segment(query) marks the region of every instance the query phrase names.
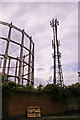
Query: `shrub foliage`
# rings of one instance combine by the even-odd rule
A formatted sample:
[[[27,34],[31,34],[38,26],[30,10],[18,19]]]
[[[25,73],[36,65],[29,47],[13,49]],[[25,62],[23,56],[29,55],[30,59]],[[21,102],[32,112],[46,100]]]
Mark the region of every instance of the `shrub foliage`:
[[[2,90],[5,91],[7,90],[9,92],[14,91],[18,92],[22,92],[25,93],[23,92],[29,93],[40,94],[38,95],[43,94],[50,94],[52,96],[52,100],[58,102],[64,102],[66,104],[68,103],[69,99],[74,98],[80,98],[80,84],[78,83],[68,86],[61,87],[61,86],[53,84],[47,84],[44,88],[40,83],[39,86],[37,88],[33,88],[33,86],[28,84],[26,86],[18,85],[17,83],[9,81],[7,76],[1,76],[2,82]]]

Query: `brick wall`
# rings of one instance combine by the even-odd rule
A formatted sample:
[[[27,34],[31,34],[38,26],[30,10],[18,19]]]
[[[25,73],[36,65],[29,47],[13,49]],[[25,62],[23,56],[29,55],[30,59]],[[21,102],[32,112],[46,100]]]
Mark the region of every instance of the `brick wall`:
[[[22,94],[24,93],[19,93],[11,92],[7,103],[8,105],[8,111],[7,109],[8,114],[10,117],[15,116],[13,117],[18,116],[25,116],[25,114],[27,106],[40,106],[42,114],[51,114],[58,113],[62,113],[66,110],[66,106],[63,104],[53,102],[50,95],[43,95],[45,94],[41,95],[37,95],[26,93]],[[4,104],[5,105],[5,104],[3,103],[4,105],[2,106],[4,106],[3,111],[5,108]]]

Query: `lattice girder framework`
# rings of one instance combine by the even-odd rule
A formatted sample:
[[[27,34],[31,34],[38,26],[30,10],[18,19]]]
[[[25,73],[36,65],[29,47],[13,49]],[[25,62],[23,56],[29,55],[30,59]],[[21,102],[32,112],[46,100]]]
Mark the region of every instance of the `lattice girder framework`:
[[[25,85],[25,84],[29,83],[34,84],[34,42],[32,41],[32,37],[29,36],[24,30],[24,29],[22,30],[19,28],[15,26],[11,23],[10,24],[5,22],[0,21],[0,74],[6,75],[5,74],[9,77],[7,78],[9,78],[14,81],[18,83],[19,84]]]
[[[50,24],[53,29],[53,34],[52,47],[53,51],[54,50],[52,55],[54,62],[54,66],[53,71],[54,69],[53,76],[53,80],[54,84],[58,84],[62,86],[63,86],[63,76],[61,62],[60,57],[61,59],[61,53],[59,51],[60,42],[57,37],[57,26],[59,25],[59,21],[56,19],[52,19],[52,21],[50,21]]]

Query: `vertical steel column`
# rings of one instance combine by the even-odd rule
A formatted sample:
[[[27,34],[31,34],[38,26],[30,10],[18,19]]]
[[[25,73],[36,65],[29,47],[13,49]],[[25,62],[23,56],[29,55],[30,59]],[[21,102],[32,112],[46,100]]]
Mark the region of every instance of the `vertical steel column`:
[[[3,74],[5,74],[6,66],[8,54],[9,45],[10,39],[11,34],[12,22],[11,23],[9,26],[10,27],[9,30],[7,41],[6,49],[5,54],[3,67]]]
[[[32,81],[34,85],[34,44],[33,42],[33,46],[32,57]]]
[[[59,21],[58,23],[57,19],[55,19],[55,26],[56,38],[56,43],[57,51],[58,63],[59,76],[59,80],[61,83],[61,76],[60,67],[61,69],[60,61],[60,57],[59,46],[57,36],[57,25],[59,25]]]
[[[17,75],[17,71],[18,61],[18,56],[16,62],[15,74],[15,84],[16,82]]]
[[[29,51],[30,49],[29,54],[29,59],[28,72],[28,79],[30,83],[30,72],[31,66],[30,68],[31,62],[31,47],[32,37],[30,37],[30,47]]]
[[[18,83],[19,85],[22,77],[21,72],[22,61],[23,53],[24,40],[24,30],[23,28],[22,34],[22,38],[21,45],[20,58],[19,71],[19,76]]]
[[[9,58],[8,66],[7,75],[9,75],[10,64],[11,58]]]
[[[53,29],[53,37],[52,44],[53,42],[52,47],[54,48],[54,52],[53,56],[54,60],[54,68],[53,75],[54,73],[53,79],[53,83],[56,84],[56,46],[55,33],[55,20],[53,18],[51,22],[50,20],[50,24]]]
[[[55,21],[55,26],[56,38],[56,43],[57,51],[58,63],[59,76],[59,80],[62,87],[63,78],[62,71],[61,64],[60,60],[61,54],[59,51],[59,45],[57,37],[57,25],[59,25],[59,20],[58,22],[56,18]]]
[[[0,58],[0,68],[1,70],[2,59],[4,58]]]
[[[54,59],[54,78],[53,79],[55,85],[56,83],[56,50],[55,41],[56,43],[55,38],[55,33],[53,37],[54,37],[54,57],[53,55]],[[53,27],[53,31],[54,33],[54,29]]]
[[[23,67],[22,78],[22,85],[23,87],[23,82],[24,70],[24,63],[25,55],[23,58]]]

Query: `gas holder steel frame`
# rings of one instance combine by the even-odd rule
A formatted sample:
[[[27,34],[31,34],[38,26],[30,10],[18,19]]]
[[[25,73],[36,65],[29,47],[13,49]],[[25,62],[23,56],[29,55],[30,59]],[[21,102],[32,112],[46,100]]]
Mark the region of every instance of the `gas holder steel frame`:
[[[29,83],[33,85],[34,83],[34,44],[32,40],[32,37],[29,36],[24,30],[24,29],[22,30],[19,28],[13,25],[12,22],[10,24],[2,21],[0,21],[0,30],[1,34],[0,36],[0,40],[3,44],[4,40],[5,42],[6,40],[5,49],[3,45],[4,52],[3,54],[0,49],[0,69],[1,70],[0,73],[1,74],[5,75],[5,73],[8,77],[9,78],[16,82],[20,85],[20,84],[23,85],[26,83]],[[15,54],[15,58],[14,55],[9,55],[9,51],[10,53],[11,51],[12,50],[14,45],[19,47],[19,54],[17,57],[17,51],[13,53]],[[15,37],[12,38],[11,36],[13,36],[13,31],[17,31],[15,33],[17,32],[22,35],[21,36],[19,39],[17,38],[16,39],[18,40],[15,40]],[[2,31],[3,27],[3,26],[8,28],[7,33],[7,34],[6,38],[5,35],[2,34],[3,30]],[[28,42],[28,47],[26,47],[27,45],[27,40]],[[14,64],[14,66],[11,66],[11,64]],[[19,40],[20,39],[21,42],[19,42]],[[25,43],[24,45],[24,41],[25,39]],[[10,45],[12,42],[12,46]],[[10,72],[12,69],[12,73]],[[10,62],[14,61],[13,62],[13,63]],[[6,32],[4,32],[5,33],[6,35]],[[15,49],[13,50],[15,51]],[[14,72],[13,70],[14,68]]]

